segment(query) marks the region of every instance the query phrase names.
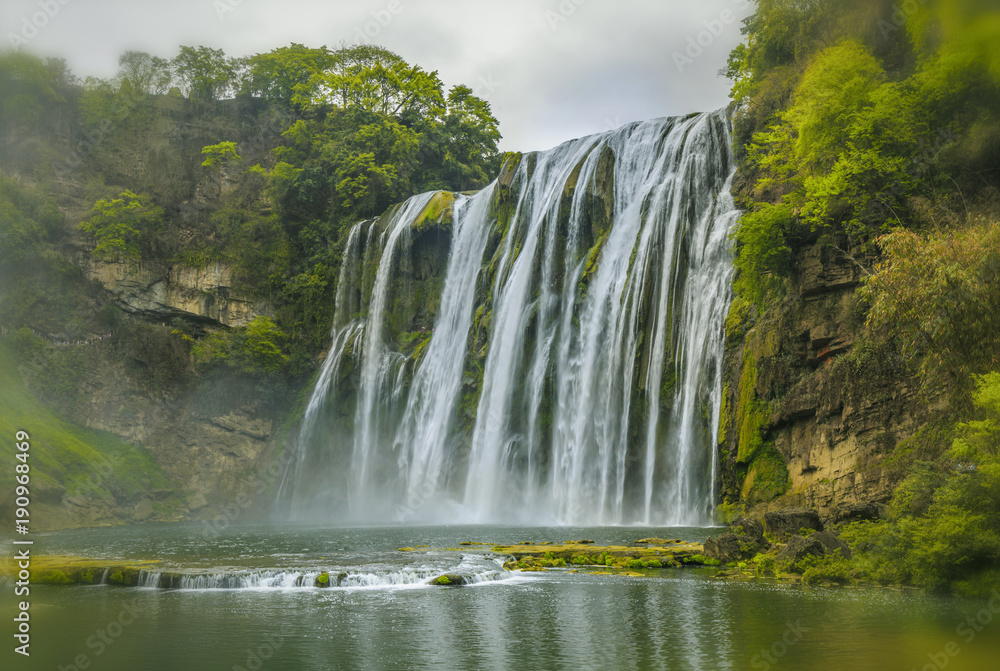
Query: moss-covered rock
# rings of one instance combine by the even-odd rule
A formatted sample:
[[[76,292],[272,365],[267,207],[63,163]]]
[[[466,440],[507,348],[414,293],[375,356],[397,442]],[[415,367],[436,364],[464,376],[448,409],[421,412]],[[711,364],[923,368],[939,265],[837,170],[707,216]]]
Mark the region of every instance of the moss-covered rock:
[[[428,581],[428,584],[438,586],[452,587],[461,586],[469,584],[469,579],[465,576],[457,574],[443,574]]]
[[[414,220],[411,225],[411,232],[416,233],[424,232],[433,226],[443,229],[450,229],[454,221],[454,214],[455,194],[451,192],[439,191],[434,195],[421,213]]]
[[[691,557],[702,554],[705,549],[700,544],[679,542],[668,545],[643,547],[631,546],[597,546],[589,542],[569,542],[561,544],[535,544],[523,543],[507,546],[495,546],[492,551],[514,557],[507,565],[508,570],[536,570],[569,566],[604,566],[622,568],[665,568],[679,566]]]

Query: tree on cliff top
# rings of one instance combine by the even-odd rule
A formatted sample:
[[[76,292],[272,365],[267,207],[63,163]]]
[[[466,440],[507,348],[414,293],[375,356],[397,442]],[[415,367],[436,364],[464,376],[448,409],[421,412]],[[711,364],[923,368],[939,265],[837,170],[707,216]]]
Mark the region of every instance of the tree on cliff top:
[[[80,229],[94,238],[97,244],[91,253],[98,258],[120,261],[138,260],[151,251],[155,236],[163,226],[163,209],[153,205],[149,197],[137,194],[127,189],[115,198],[98,200],[94,205],[88,218],[80,224]]]

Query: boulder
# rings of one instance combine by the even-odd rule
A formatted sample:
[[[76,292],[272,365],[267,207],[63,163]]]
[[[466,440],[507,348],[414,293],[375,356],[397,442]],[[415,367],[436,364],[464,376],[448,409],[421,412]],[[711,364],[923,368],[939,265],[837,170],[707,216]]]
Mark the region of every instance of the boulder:
[[[742,520],[747,524],[729,527],[750,532],[745,534],[725,533],[715,538],[710,538],[705,541],[705,556],[711,559],[715,559],[724,564],[754,558],[757,554],[767,549],[770,545],[764,538],[764,532],[760,527],[760,523],[753,520]]]
[[[757,520],[749,518],[741,518],[735,520],[729,524],[730,531],[739,536],[745,536],[752,540],[763,541],[764,531],[762,524]]]
[[[468,577],[456,574],[444,574],[430,580],[427,584],[441,586],[461,586],[469,583]]]
[[[824,547],[827,553],[839,552],[846,560],[852,558],[852,552],[849,546],[841,539],[829,531],[821,531],[809,535],[808,538],[814,539],[820,542]]]
[[[764,514],[764,526],[768,534],[777,539],[785,539],[797,533],[802,529],[812,529],[820,532],[824,528],[816,511],[807,509],[784,509],[784,510],[768,512]]]
[[[780,562],[788,562],[795,563],[804,558],[810,556],[824,556],[826,553],[826,549],[822,542],[816,539],[814,534],[807,537],[799,536],[792,536],[785,547],[778,553],[777,560]]]
[[[839,524],[843,524],[860,521],[873,521],[878,520],[884,517],[885,509],[885,505],[872,501],[866,501],[842,506],[835,514],[835,523]]]
[[[134,517],[136,521],[144,521],[150,518],[154,514],[153,502],[147,498],[143,498],[139,503],[137,503],[134,509]]]
[[[739,543],[739,537],[731,533],[725,533],[717,537],[709,538],[705,541],[704,546],[705,556],[717,560],[723,564],[727,564],[742,559],[744,554]]]

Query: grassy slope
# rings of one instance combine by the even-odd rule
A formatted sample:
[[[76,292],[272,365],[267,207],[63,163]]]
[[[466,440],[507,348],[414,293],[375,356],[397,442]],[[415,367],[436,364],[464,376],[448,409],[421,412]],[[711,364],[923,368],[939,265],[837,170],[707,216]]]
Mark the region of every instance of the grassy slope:
[[[3,461],[10,465],[6,473],[14,474],[14,437],[17,431],[26,431],[30,437],[30,458],[33,507],[41,496],[42,502],[61,507],[58,494],[60,486],[65,488],[68,496],[85,496],[101,498],[111,505],[130,506],[154,489],[168,487],[168,481],[146,450],[108,433],[86,429],[68,422],[41,403],[25,386],[17,370],[17,356],[4,341],[0,341],[0,433],[8,447]],[[34,511],[41,526],[51,526],[56,520],[49,518],[56,513],[49,506]],[[5,475],[4,480],[11,481],[13,475]]]

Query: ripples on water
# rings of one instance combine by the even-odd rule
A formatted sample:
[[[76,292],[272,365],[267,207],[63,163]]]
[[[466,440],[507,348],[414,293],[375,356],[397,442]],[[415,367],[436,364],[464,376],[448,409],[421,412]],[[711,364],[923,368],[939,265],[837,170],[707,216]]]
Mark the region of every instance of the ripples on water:
[[[921,670],[953,640],[962,652],[948,659],[948,669],[991,671],[1000,657],[1000,620],[992,623],[969,642],[955,631],[967,616],[983,608],[980,602],[877,589],[804,589],[767,582],[735,583],[714,581],[708,569],[649,570],[644,578],[562,571],[507,576],[484,554],[490,547],[426,553],[398,552],[399,547],[459,548],[460,541],[514,542],[589,538],[603,544],[628,542],[647,536],[702,540],[714,530],[627,528],[556,529],[489,527],[327,529],[283,525],[233,528],[211,542],[197,525],[144,525],[37,535],[35,553],[163,559],[163,571],[184,567],[202,575],[241,575],[245,585],[213,586],[209,577],[182,590],[99,587],[36,587],[31,591],[32,658],[4,663],[3,669],[68,669],[81,653],[91,669],[139,670],[262,669],[274,670],[375,669],[818,669]],[[445,569],[457,572],[493,571],[496,579],[461,588],[430,587],[421,580]],[[342,590],[297,586],[295,576],[314,576],[319,570],[345,570],[355,577]],[[112,632],[127,606],[137,615],[104,645],[98,634]]]

